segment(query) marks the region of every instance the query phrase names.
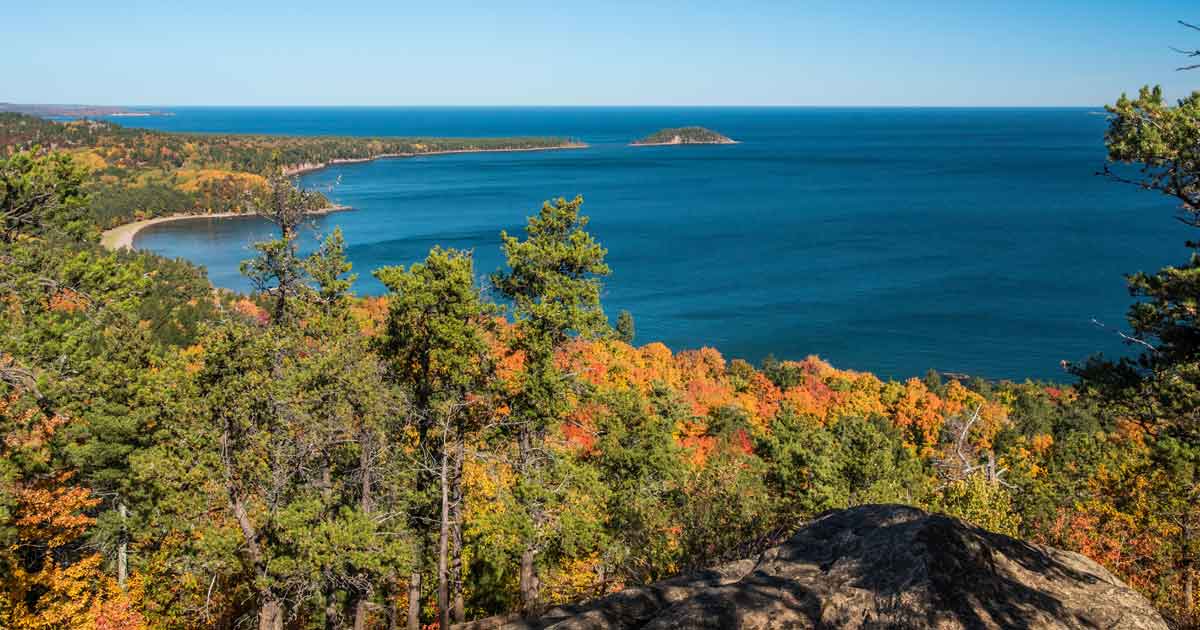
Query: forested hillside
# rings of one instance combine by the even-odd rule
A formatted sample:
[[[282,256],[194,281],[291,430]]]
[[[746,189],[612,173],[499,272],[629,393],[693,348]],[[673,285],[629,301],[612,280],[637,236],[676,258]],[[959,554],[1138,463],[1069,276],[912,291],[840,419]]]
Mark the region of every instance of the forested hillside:
[[[1195,627],[1200,356],[1196,323],[1198,257],[1179,268],[1131,277],[1130,337],[1141,358],[1114,364],[1097,359],[1073,367],[1064,384],[925,377],[891,382],[808,357],[751,365],[708,348],[680,352],[635,336],[634,317],[624,313],[614,331],[601,303],[606,251],[588,233],[581,199],[548,201],[529,218],[523,233],[497,235],[507,263],[481,288],[471,252],[435,248],[421,263],[370,270],[390,291],[380,299],[355,297],[339,231],[311,256],[301,257],[295,244],[304,212],[314,201],[267,164],[275,150],[289,163],[401,150],[401,146],[348,140],[265,138],[227,140],[137,131],[89,121],[65,125],[7,116],[0,175],[0,628],[418,628],[513,611],[531,612],[685,572],[774,543],[824,509],[893,501],[954,515],[988,529],[1084,553],[1145,594],[1178,625]],[[191,168],[254,174],[248,204],[280,228],[242,268],[260,290],[246,296],[214,291],[196,268],[148,254],[104,251],[97,244],[98,229],[122,214],[103,209],[114,189],[179,191]],[[1115,177],[1172,195],[1194,226],[1200,209],[1194,138],[1200,133],[1200,93],[1174,107],[1150,90],[1115,105],[1108,139]]]
[[[265,177],[280,169],[293,172],[338,161],[359,161],[385,156],[406,156],[450,151],[523,150],[578,146],[566,138],[542,137],[486,138],[381,138],[168,133],[127,127],[96,120],[58,122],[22,114],[0,112],[0,154],[37,148],[68,153],[89,175],[85,183],[91,195],[92,216],[104,229],[125,222],[166,214],[239,212],[247,210],[249,197],[265,188]]]

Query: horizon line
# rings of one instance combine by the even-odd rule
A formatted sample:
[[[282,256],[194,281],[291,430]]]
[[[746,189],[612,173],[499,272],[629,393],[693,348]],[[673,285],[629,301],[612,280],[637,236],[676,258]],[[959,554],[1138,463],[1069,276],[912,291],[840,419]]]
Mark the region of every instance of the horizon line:
[[[952,104],[850,104],[828,105],[804,104],[606,104],[592,105],[570,104],[219,104],[168,104],[162,103],[140,104],[64,103],[0,101],[4,105],[26,106],[81,107],[123,107],[133,109],[160,108],[296,108],[343,108],[366,109],[432,108],[481,109],[666,109],[675,108],[722,109],[1074,109],[1103,108],[1108,104],[1056,104],[1050,105],[1018,104],[996,105],[978,104],[974,105]]]

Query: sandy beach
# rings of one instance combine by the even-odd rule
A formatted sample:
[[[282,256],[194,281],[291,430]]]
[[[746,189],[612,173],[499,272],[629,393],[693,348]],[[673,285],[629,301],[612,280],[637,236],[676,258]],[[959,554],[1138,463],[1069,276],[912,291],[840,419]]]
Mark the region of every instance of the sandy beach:
[[[163,223],[178,221],[202,219],[215,219],[256,216],[252,213],[234,212],[199,214],[181,214],[158,217],[124,224],[103,232],[101,238],[102,246],[110,250],[116,250],[124,248],[134,249],[133,244],[136,235],[143,229],[150,226]],[[350,210],[349,206],[338,205],[325,208],[309,213],[313,216],[321,215]]]

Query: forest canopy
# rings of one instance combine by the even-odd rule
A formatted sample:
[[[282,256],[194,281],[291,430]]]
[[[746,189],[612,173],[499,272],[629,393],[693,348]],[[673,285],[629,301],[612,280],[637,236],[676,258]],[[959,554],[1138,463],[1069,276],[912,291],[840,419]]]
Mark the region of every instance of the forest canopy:
[[[506,265],[481,284],[472,252],[437,247],[412,265],[352,270],[337,230],[307,257],[296,244],[304,212],[318,201],[273,166],[412,150],[415,141],[162,134],[89,121],[62,124],[6,115],[0,175],[0,627],[32,628],[420,628],[512,612],[527,614],[660,579],[759,549],[825,510],[869,503],[905,503],[956,516],[981,527],[1086,554],[1142,592],[1179,626],[1196,625],[1197,481],[1197,260],[1131,278],[1130,336],[1141,357],[1114,362],[1098,358],[1073,366],[1073,384],[995,381],[939,375],[888,381],[807,356],[750,364],[709,349],[674,351],[652,340],[636,347],[633,313],[611,323],[602,303],[607,251],[589,232],[583,197],[545,201],[518,232],[496,234]],[[199,268],[146,253],[102,249],[98,231],[137,205],[171,205],[227,177],[261,191],[250,206],[278,227],[242,267],[257,289],[249,295],[214,290]],[[1182,204],[1185,219],[1198,212],[1193,138],[1200,137],[1200,94],[1170,106],[1149,90],[1113,105],[1108,141],[1115,177],[1156,189]],[[389,290],[379,298],[352,293],[353,271],[373,273]]]

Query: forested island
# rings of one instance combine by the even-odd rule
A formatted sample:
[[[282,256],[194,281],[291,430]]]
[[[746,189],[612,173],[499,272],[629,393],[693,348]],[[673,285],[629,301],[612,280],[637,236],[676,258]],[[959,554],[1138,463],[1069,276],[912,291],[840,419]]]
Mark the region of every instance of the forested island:
[[[605,250],[589,231],[582,198],[552,200],[533,208],[523,230],[495,237],[506,263],[482,283],[471,252],[437,247],[415,265],[352,270],[337,230],[310,256],[298,252],[299,222],[322,198],[295,188],[280,166],[443,150],[554,148],[561,140],[400,140],[165,134],[88,121],[63,124],[7,114],[0,125],[0,613],[0,627],[118,629],[426,628],[497,615],[538,616],[553,607],[683,575],[794,539],[806,555],[848,551],[833,536],[907,542],[906,553],[934,554],[928,577],[952,592],[1005,562],[1037,588],[1078,582],[1121,623],[1112,598],[1132,595],[1093,572],[1098,563],[1150,601],[1177,627],[1195,627],[1200,527],[1200,343],[1197,338],[1200,261],[1178,242],[1182,266],[1130,276],[1129,337],[1138,359],[1069,364],[1070,383],[990,381],[937,374],[894,381],[834,366],[812,355],[749,364],[709,349],[678,351],[637,337],[634,315],[604,311]],[[232,180],[246,208],[274,222],[278,233],[250,251],[242,269],[256,287],[250,295],[214,290],[200,268],[145,252],[104,250],[97,242],[101,229],[148,207],[123,201],[135,192],[201,203]],[[1111,106],[1108,176],[1169,195],[1192,227],[1200,227],[1200,181],[1193,140],[1200,131],[1200,93],[1171,106],[1156,89]],[[1010,579],[993,582],[969,607],[933,602],[964,627],[978,627],[976,612],[1018,627],[1026,614],[1054,620],[1067,606]],[[351,271],[374,274],[389,290],[383,297],[355,296]],[[827,510],[879,503],[904,504],[948,516],[929,517],[908,508],[866,508],[812,521]],[[1050,562],[1053,553],[999,534],[1086,555],[1091,561]],[[847,567],[809,559],[804,579]],[[858,593],[896,577],[874,573],[853,582]],[[785,590],[772,583],[728,595],[748,598]],[[924,523],[917,538],[903,523]],[[787,570],[768,554],[770,571]]]
[[[567,149],[587,146],[564,137],[458,138],[299,136],[175,133],[125,127],[114,123],[94,120],[55,121],[20,113],[0,113],[0,146],[9,155],[20,149],[56,150],[67,154],[91,175],[83,182],[89,193],[93,219],[103,228],[165,215],[186,214],[225,214],[247,211],[247,197],[264,189],[268,177],[278,170],[291,176],[334,164],[367,161],[372,159],[467,152]]]
[[[634,146],[679,145],[690,144],[736,144],[734,140],[711,130],[696,126],[672,128],[663,129],[631,143]]]

